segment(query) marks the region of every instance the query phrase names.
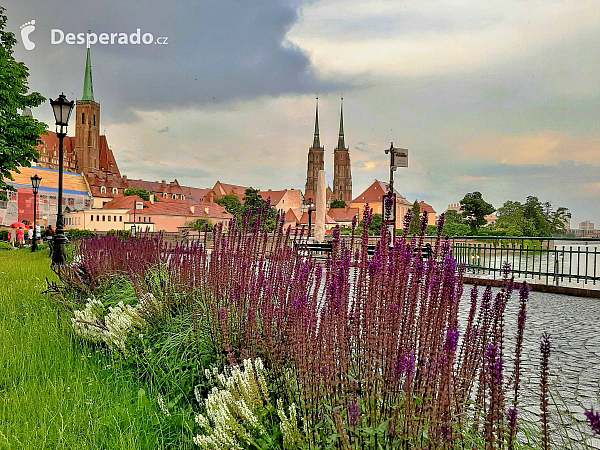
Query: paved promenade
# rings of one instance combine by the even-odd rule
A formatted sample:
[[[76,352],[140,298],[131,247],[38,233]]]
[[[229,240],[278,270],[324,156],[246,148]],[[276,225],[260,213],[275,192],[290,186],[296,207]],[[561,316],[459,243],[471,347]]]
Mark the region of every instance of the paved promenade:
[[[587,433],[587,443],[593,448],[600,448],[600,439],[591,438],[582,413],[584,408],[600,409],[600,300],[530,291],[523,354],[523,369],[521,383],[523,395],[519,409],[529,413],[532,418],[539,413],[539,384],[540,362],[539,344],[541,334],[545,331],[551,334],[552,351],[550,359],[550,367],[551,391],[565,422],[571,424],[568,428],[572,438],[581,441],[581,432]],[[515,292],[507,308],[506,321],[507,359],[513,358],[518,308],[518,292]],[[461,302],[461,316],[466,319],[468,311],[470,285],[465,285],[465,293]],[[556,421],[560,421],[555,407],[551,405],[550,409]],[[512,372],[512,364],[508,361],[506,375]],[[554,439],[561,439],[555,435]]]

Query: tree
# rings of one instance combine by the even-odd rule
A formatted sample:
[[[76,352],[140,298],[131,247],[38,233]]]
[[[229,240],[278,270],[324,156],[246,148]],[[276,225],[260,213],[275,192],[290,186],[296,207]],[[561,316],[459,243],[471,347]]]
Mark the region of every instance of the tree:
[[[497,211],[498,219],[494,226],[496,229],[505,230],[507,235],[516,236],[549,236],[566,232],[566,221],[571,215],[567,208],[563,207],[558,207],[555,212],[550,201],[541,203],[537,197],[533,196],[528,196],[524,204],[517,201],[506,201]]]
[[[11,171],[19,172],[18,167],[29,167],[32,161],[36,161],[39,155],[35,147],[41,142],[39,136],[46,133],[46,124],[34,119],[32,115],[19,113],[38,106],[46,100],[39,92],[29,92],[27,79],[29,75],[28,68],[21,62],[16,61],[13,56],[13,47],[17,42],[13,33],[4,31],[7,20],[4,7],[0,7],[0,148],[0,200],[7,200],[5,190],[15,190],[12,186],[8,185],[5,180],[13,180]]]
[[[345,208],[347,205],[345,201],[344,200],[336,199],[332,199],[330,204],[330,208]]]
[[[409,228],[409,234],[411,235],[416,234],[420,234],[420,205],[416,199],[411,209],[412,213],[412,216]]]
[[[464,198],[460,202],[462,215],[466,222],[470,227],[472,232],[475,232],[477,228],[486,224],[487,223],[485,216],[494,212],[495,208],[489,203],[484,200],[481,193],[477,191],[471,193],[467,193]]]
[[[142,188],[126,188],[128,189],[124,189],[123,194],[125,196],[136,196],[136,195],[143,199],[143,200],[148,201],[150,200],[150,196],[152,192]]]
[[[194,220],[186,223],[186,225],[192,229],[192,230],[203,231],[210,231],[212,230],[212,226],[208,219],[204,218],[198,218]]]
[[[241,216],[242,210],[242,205],[239,199],[236,195],[232,194],[228,194],[224,196],[216,199],[214,201],[225,208],[227,212],[237,217]]]
[[[444,213],[445,219],[445,224],[452,223],[464,223],[464,220],[462,216],[459,212],[455,210],[449,209]]]

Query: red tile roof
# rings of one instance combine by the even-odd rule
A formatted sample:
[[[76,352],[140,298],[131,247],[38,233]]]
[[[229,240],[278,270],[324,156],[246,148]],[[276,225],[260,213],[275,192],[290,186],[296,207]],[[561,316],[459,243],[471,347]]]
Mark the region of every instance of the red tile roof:
[[[213,202],[201,202],[191,205],[194,211],[193,216],[218,218],[229,219],[233,217],[231,214],[226,211],[224,207]]]
[[[362,193],[353,200],[352,199],[352,203],[370,203],[370,204],[382,202],[382,197],[388,190],[388,183],[383,182],[378,180],[374,180],[374,182]],[[397,199],[408,203],[404,197],[394,188],[394,192],[396,195]]]
[[[298,224],[308,224],[308,216],[307,212],[303,212],[302,216],[299,221],[298,219]],[[327,214],[326,214],[325,218],[325,222],[328,224],[333,224],[338,223],[333,219]],[[316,221],[315,214],[314,211],[311,220],[311,224],[314,225]]]
[[[280,190],[272,190],[268,189],[270,190],[262,190],[258,191],[259,195],[264,199],[270,198],[271,200],[270,204],[273,206],[277,205],[286,193],[288,189]]]
[[[357,216],[359,212],[359,208],[346,207],[344,208],[330,208],[327,214],[334,220],[337,222],[351,222],[354,216]]]
[[[143,214],[162,215],[193,216],[230,219],[232,215],[226,212],[224,208],[216,203],[208,202],[197,203],[190,205],[187,201],[162,199],[154,202],[146,201],[137,196],[127,196],[119,195],[103,205],[103,209],[126,209],[132,213],[136,202],[143,202]]]
[[[284,220],[286,222],[298,222],[298,218],[291,208],[285,213]]]
[[[435,210],[433,209],[431,205],[428,204],[423,201],[421,201],[419,202],[420,210],[421,212],[426,211],[429,213],[436,214]]]

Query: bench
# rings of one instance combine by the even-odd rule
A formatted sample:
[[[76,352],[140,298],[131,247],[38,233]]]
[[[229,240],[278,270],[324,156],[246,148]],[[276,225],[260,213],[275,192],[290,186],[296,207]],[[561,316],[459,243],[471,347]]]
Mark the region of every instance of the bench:
[[[325,242],[323,243],[308,243],[296,244],[296,248],[304,249],[310,251],[310,252],[331,253],[332,249],[332,245],[331,242]],[[422,258],[426,259],[430,258],[433,252],[431,245],[428,243],[419,249],[415,248],[413,256],[417,256],[420,252]],[[376,245],[367,245],[367,251],[368,255],[372,256],[375,252]],[[391,250],[394,248],[390,245],[389,249]]]

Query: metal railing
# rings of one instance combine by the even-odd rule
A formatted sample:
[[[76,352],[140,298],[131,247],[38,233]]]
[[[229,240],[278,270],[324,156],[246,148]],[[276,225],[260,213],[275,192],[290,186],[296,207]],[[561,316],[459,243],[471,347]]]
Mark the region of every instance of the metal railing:
[[[495,278],[501,278],[503,262],[508,262],[515,277],[535,280],[540,283],[547,284],[564,285],[570,283],[600,285],[600,238],[524,237],[515,237],[463,236],[451,238],[451,247],[458,262],[465,264],[466,272]]]

